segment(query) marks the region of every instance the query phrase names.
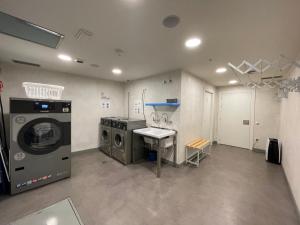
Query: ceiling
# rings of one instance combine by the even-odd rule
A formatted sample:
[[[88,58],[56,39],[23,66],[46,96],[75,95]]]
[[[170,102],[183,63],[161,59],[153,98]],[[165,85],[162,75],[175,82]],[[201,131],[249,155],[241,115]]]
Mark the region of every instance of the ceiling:
[[[222,75],[214,73],[217,67],[226,66],[229,61],[237,65],[244,59],[253,62],[261,58],[272,61],[279,58],[280,53],[294,60],[300,51],[300,0],[294,0],[184,0],[50,0],[46,1],[36,0],[19,1],[15,0],[0,0],[0,11],[13,15],[54,31],[64,34],[64,38],[58,49],[52,49],[5,35],[0,33],[0,61],[9,61],[16,59],[40,64],[43,68],[47,69],[101,78],[122,81],[136,79],[176,69],[183,69],[192,73],[217,86],[227,85],[229,80],[235,77],[231,70]],[[165,28],[162,24],[162,20],[167,16],[174,14],[181,18],[180,25],[173,29]],[[202,44],[199,48],[191,50],[184,47],[185,40],[192,36],[197,36],[202,39]],[[64,62],[56,58],[59,53],[68,54],[75,58],[80,58],[84,60],[84,64]],[[80,27],[93,32],[93,37],[83,36],[78,41],[73,37]],[[124,71],[122,75],[116,76],[111,73],[112,68],[118,66]],[[117,48],[124,50],[124,54],[120,57],[113,51]],[[98,68],[91,67],[90,64],[99,64]]]

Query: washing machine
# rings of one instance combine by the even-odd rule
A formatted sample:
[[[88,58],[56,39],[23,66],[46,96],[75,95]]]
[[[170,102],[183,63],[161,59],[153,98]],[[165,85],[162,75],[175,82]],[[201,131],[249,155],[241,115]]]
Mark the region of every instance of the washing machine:
[[[100,150],[106,154],[110,156],[111,156],[111,135],[112,131],[111,122],[114,117],[104,117],[102,118],[101,119],[100,137]]]
[[[134,129],[146,128],[146,121],[144,120],[132,119],[123,118],[119,118],[117,119],[113,119],[111,123],[112,129],[112,150],[111,148],[112,156],[113,158],[126,165],[131,163],[132,161],[132,133]]]
[[[34,100],[30,99],[10,98],[10,136],[9,165],[9,170],[11,181],[11,194],[15,194],[45,185],[71,176],[71,101]]]

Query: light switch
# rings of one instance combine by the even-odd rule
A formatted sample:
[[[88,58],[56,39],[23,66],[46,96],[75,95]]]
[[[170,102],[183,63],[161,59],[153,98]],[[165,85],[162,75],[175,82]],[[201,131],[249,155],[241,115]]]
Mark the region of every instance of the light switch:
[[[248,120],[243,120],[243,125],[249,125],[250,123],[250,121]]]

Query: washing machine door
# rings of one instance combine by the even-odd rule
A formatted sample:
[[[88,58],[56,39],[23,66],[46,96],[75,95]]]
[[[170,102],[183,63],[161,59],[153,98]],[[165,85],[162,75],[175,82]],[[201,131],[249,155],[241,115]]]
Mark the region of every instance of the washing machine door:
[[[102,129],[101,136],[101,140],[102,140],[104,144],[109,144],[110,142],[110,136],[111,138],[110,131],[107,129]]]
[[[70,127],[68,127],[68,123],[62,123],[54,119],[50,118],[40,118],[31,121],[24,125],[21,129],[18,134],[18,144],[25,152],[36,155],[41,155],[50,153],[55,151],[61,146],[70,143]]]
[[[115,133],[113,141],[114,142],[114,146],[118,148],[121,148],[122,149],[124,145],[124,135],[120,133],[116,132],[118,133]]]

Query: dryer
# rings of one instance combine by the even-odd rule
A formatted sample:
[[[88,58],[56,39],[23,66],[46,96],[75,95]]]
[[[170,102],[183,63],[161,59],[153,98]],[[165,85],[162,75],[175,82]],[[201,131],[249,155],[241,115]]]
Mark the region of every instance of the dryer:
[[[30,99],[10,98],[10,139],[9,162],[9,170],[11,181],[11,194],[15,194],[41,186],[71,176],[71,101],[34,100]]]

